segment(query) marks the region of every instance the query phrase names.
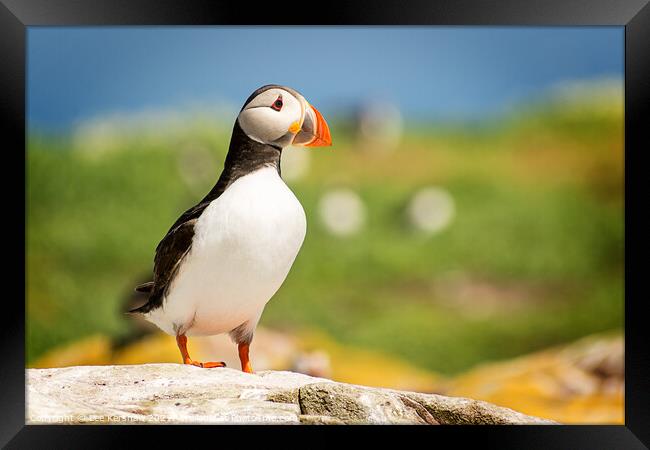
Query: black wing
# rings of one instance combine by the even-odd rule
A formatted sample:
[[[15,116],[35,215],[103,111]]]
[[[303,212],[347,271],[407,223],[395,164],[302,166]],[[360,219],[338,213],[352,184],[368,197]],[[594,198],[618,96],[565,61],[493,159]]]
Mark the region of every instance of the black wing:
[[[184,213],[175,223],[157,246],[154,261],[154,280],[137,286],[136,290],[142,292],[149,292],[150,296],[147,303],[128,312],[134,313],[146,313],[162,305],[163,300],[184,258],[190,251],[194,235],[194,227],[203,210],[208,206],[210,202],[202,202]]]
[[[148,303],[129,311],[133,313],[146,313],[162,305],[163,300],[184,258],[190,251],[194,234],[194,227],[200,215],[211,202],[220,196],[234,179],[242,174],[238,172],[228,173],[224,170],[216,184],[206,196],[198,204],[184,212],[175,222],[157,247],[154,259],[154,280],[140,285],[135,288],[138,292],[150,292]],[[237,123],[234,130],[237,130]],[[228,165],[228,156],[226,162]]]

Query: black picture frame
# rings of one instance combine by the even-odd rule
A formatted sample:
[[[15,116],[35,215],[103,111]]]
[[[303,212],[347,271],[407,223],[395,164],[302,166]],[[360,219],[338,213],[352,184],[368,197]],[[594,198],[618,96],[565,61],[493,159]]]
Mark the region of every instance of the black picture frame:
[[[641,173],[640,156],[647,146],[643,140],[650,104],[650,53],[646,44],[650,43],[650,7],[647,0],[516,0],[374,1],[328,3],[300,8],[294,4],[257,6],[251,4],[209,0],[174,1],[168,0],[0,0],[0,113],[2,120],[5,173],[25,174],[26,48],[27,26],[171,25],[264,25],[276,18],[283,21],[272,25],[412,25],[587,26],[617,25],[625,28],[625,236],[634,236],[634,245],[625,245],[626,270],[625,281],[625,425],[616,426],[420,427],[371,427],[369,434],[382,439],[387,433],[397,434],[401,442],[408,444],[411,433],[426,433],[432,444],[449,439],[457,445],[471,440],[482,447],[529,449],[643,449],[650,443],[650,396],[648,388],[650,377],[650,342],[643,312],[644,294],[642,268],[628,263],[641,257],[644,246],[635,243],[649,227],[642,213],[646,181]],[[2,353],[0,384],[4,414],[0,423],[0,444],[13,448],[84,448],[134,444],[137,436],[159,441],[174,433],[188,445],[219,445],[226,434],[232,433],[248,445],[253,434],[236,427],[210,427],[158,426],[154,427],[114,426],[25,425],[25,305],[4,289],[4,316],[0,326]],[[16,257],[4,259],[5,285],[17,285],[17,293],[25,291],[25,197],[17,197],[15,181],[3,178],[3,244],[16,243]],[[286,433],[306,433],[369,432],[367,427],[292,427],[264,427],[265,442],[310,439],[305,437],[286,437]],[[16,205],[8,206],[9,199],[16,201]],[[16,162],[7,162],[8,157],[16,158]]]

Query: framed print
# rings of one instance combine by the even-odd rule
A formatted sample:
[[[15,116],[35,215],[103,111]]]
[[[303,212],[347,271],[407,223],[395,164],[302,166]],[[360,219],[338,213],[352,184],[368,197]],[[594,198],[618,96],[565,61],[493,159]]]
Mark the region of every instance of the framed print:
[[[641,157],[649,98],[647,45],[650,10],[646,1],[528,1],[362,2],[321,5],[318,13],[288,5],[236,5],[225,2],[0,0],[1,108],[5,130],[6,183],[5,243],[23,245],[24,266],[7,255],[5,279],[24,288],[5,299],[2,443],[9,447],[125,445],[141,434],[213,439],[251,427],[255,435],[348,432],[422,438],[487,443],[502,448],[645,448],[648,444],[648,355],[640,265],[627,262],[641,253],[643,181]],[[15,194],[14,174],[24,174],[24,197]]]

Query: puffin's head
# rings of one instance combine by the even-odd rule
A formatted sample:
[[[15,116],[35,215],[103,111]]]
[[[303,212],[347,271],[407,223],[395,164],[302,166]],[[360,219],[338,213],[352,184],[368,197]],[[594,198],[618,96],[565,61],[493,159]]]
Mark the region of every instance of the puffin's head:
[[[289,145],[297,145],[310,147],[319,146],[330,146],[332,142],[328,125],[316,108],[310,105],[301,94],[290,88],[277,85],[267,85],[258,89],[248,98],[238,116],[237,120],[244,133],[252,140],[279,148],[283,148]]]

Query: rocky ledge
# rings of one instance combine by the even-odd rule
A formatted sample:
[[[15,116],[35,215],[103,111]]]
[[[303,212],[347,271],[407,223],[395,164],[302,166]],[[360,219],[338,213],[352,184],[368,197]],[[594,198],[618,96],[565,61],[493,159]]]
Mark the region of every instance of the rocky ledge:
[[[61,368],[27,370],[27,422],[31,424],[56,423],[151,423],[210,424],[214,423],[263,424],[545,424],[555,423],[484,402],[463,398],[351,385],[291,372],[267,371],[251,374],[228,368],[205,369],[177,364],[147,364],[115,366],[81,366]]]

